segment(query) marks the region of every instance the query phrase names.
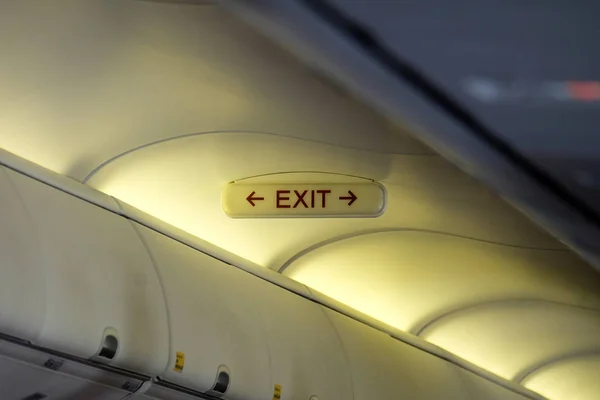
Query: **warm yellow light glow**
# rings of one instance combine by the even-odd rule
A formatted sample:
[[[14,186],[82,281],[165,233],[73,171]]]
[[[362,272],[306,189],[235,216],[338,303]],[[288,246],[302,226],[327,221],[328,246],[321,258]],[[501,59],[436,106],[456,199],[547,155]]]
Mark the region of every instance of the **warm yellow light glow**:
[[[512,248],[434,233],[399,230],[359,236],[335,242],[314,250],[296,260],[285,273],[289,276],[359,310],[404,330],[417,331],[422,324],[447,311],[466,306],[501,299],[548,299],[568,303],[581,301],[578,293],[586,292],[591,300],[597,284],[582,276],[570,282],[563,265],[575,261],[573,256],[566,252],[544,252]],[[596,307],[600,306],[600,300],[596,299],[587,305]],[[539,280],[539,274],[544,274],[546,281],[542,284]]]
[[[548,368],[543,369],[529,377],[524,383],[526,387],[541,394],[551,400],[594,400],[600,398],[600,356],[589,355],[591,356],[569,359],[557,363]]]
[[[161,219],[214,244],[266,267],[279,266],[292,256],[322,242],[323,246],[313,249],[291,263],[285,274],[383,322],[407,331],[416,332],[430,320],[456,308],[503,299],[549,300],[600,309],[600,300],[595,294],[600,288],[578,259],[567,251],[546,251],[509,247],[440,233],[405,230],[404,226],[424,227],[436,231],[481,235],[491,240],[502,231],[488,229],[488,225],[476,226],[477,218],[468,223],[473,208],[455,208],[452,202],[440,202],[412,177],[397,175],[405,159],[400,156],[382,162],[377,154],[261,134],[232,133],[196,136],[151,146],[120,158],[99,171],[89,182],[93,186]],[[382,217],[374,219],[230,219],[221,210],[222,187],[232,180],[280,171],[303,171],[307,165],[319,165],[323,170],[341,174],[381,177],[388,191],[388,209]],[[476,332],[486,332],[483,326],[477,325],[479,317],[468,330],[441,328],[427,334],[427,339],[492,372],[510,378],[528,363],[527,350],[521,349],[522,355],[480,352],[482,345],[491,351],[502,348],[502,339],[511,336],[493,324],[496,335],[487,335],[494,340],[474,340]],[[525,326],[528,319],[516,312],[509,315]],[[525,227],[510,239],[520,240],[519,233],[533,239]],[[539,359],[549,347],[530,353]],[[491,221],[503,214],[499,207],[498,214],[486,215]],[[262,177],[264,182],[276,182],[278,177]],[[327,240],[349,236],[327,244]],[[396,172],[389,178],[388,169]],[[359,234],[371,230],[379,233]],[[466,223],[455,224],[461,218]]]
[[[521,379],[521,374],[531,366],[540,364],[549,359],[559,358],[566,354],[578,354],[594,348],[600,348],[600,319],[597,312],[546,302],[513,301],[515,302],[500,302],[468,309],[439,321],[422,333],[424,338],[508,379]]]
[[[230,181],[277,172],[294,172],[312,170],[334,173],[331,178],[337,182],[364,182],[349,175],[377,178],[385,176],[388,161],[376,153],[360,151],[270,135],[247,133],[222,133],[193,136],[151,146],[125,156],[106,166],[89,180],[90,185],[181,229],[268,268],[283,263],[297,252],[323,240],[362,229],[373,229],[395,224],[401,218],[407,219],[403,212],[410,208],[410,218],[417,223],[430,220],[430,208],[427,203],[405,200],[402,208],[390,206],[382,217],[365,219],[347,218],[321,219],[233,219],[226,216],[222,208],[222,194],[224,188]],[[302,179],[302,174],[297,174],[285,179]]]
[[[354,237],[323,246],[301,257],[286,270],[287,275],[387,324],[415,333],[420,332],[423,338],[481,367],[510,380],[529,367],[550,358],[591,348],[600,348],[600,322],[598,312],[574,308],[560,303],[581,305],[582,297],[592,298],[598,284],[596,280],[574,275],[564,266],[575,267],[576,259],[568,252],[542,252],[535,250],[517,249],[448,236],[421,232],[407,232],[397,231]],[[597,299],[586,305],[597,309],[600,305]],[[430,326],[426,321],[437,321]],[[446,315],[440,321],[434,318]]]
[[[5,77],[0,95],[0,147],[54,171],[81,180],[104,161],[139,147],[99,169],[88,184],[164,221],[260,265],[276,269],[296,255],[308,252],[291,263],[285,274],[383,322],[414,333],[440,315],[485,302],[516,299],[543,300],[600,310],[598,277],[570,253],[538,250],[564,247],[407,134],[391,129],[385,120],[353,98],[337,94],[276,47],[217,8],[135,1],[131,2],[71,2],[63,7],[50,6],[48,2],[14,2],[10,13],[0,13],[0,25],[9,44],[2,47],[1,75]],[[516,302],[514,310],[501,305],[502,313],[488,309],[450,318],[423,331],[424,338],[508,379],[543,357],[598,348],[598,318],[569,310],[528,307]],[[223,213],[221,201],[222,188],[231,181],[265,174],[316,171],[347,175],[338,179],[356,183],[362,177],[382,182],[388,191],[388,207],[383,217],[372,219],[233,220]],[[595,400],[600,398],[600,362],[596,357],[567,361],[529,377],[524,384],[554,400]],[[534,251],[464,239],[459,235],[538,249]],[[230,133],[231,129],[271,133]],[[221,131],[167,141],[183,135]],[[415,228],[436,232],[412,232]]]

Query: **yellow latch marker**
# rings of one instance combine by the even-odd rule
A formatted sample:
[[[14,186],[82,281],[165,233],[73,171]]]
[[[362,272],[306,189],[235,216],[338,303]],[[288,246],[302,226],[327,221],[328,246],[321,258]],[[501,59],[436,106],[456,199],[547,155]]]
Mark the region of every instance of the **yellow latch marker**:
[[[185,356],[183,352],[177,352],[176,355],[176,360],[174,368],[174,371],[178,372],[182,372],[183,368],[184,368]]]
[[[281,399],[281,395],[282,389],[280,385],[275,383],[274,388],[273,400],[279,400]]]

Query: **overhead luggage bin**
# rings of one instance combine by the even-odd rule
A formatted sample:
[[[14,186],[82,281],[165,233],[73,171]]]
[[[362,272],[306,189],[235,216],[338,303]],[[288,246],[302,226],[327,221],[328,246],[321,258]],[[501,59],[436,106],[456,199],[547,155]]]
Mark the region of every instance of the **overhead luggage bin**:
[[[422,333],[421,337],[442,347],[452,348],[454,353],[464,357],[468,354],[475,363],[500,376],[519,383],[540,367],[552,362],[576,355],[600,353],[600,323],[597,310],[546,301],[503,301],[470,307],[451,313],[431,324]],[[469,341],[463,339],[465,332],[469,332]]]
[[[50,400],[54,399],[93,400],[120,400],[128,397],[142,386],[145,377],[132,373],[127,373],[107,367],[102,367],[97,364],[80,360],[53,352],[48,352],[30,345],[10,339],[0,334],[0,392],[2,400]]]
[[[464,373],[471,374],[457,365],[405,343],[371,327],[358,323],[347,316],[325,308],[326,314],[336,329],[341,339],[351,368],[355,400],[368,400],[378,398],[407,398],[423,400],[436,400],[441,398],[451,400],[479,400],[487,397],[480,395],[486,391],[478,388],[463,378]],[[543,399],[532,393],[530,397],[513,392],[509,389],[498,386],[503,395],[502,399]],[[465,397],[465,392],[470,395]]]
[[[143,245],[128,220],[87,202],[13,171],[7,170],[31,219],[39,245],[41,271],[36,274],[45,280],[45,317],[43,327],[35,344],[85,359],[89,359],[152,376],[161,372],[167,363],[168,349],[168,331],[166,311],[160,285],[151,261]]]
[[[44,368],[26,364],[0,355],[0,367],[3,373],[0,383],[0,390],[3,399],[11,399],[42,400],[48,398],[99,400],[120,400],[129,394],[127,391],[98,384]],[[27,382],[20,381],[24,375],[29,378]]]
[[[252,281],[253,290],[258,290],[247,301],[252,308],[253,324],[259,324],[265,327],[263,331],[270,355],[270,369],[272,374],[270,388],[274,394],[276,384],[281,388],[282,398],[308,398],[312,395],[317,395],[321,398],[345,400],[352,397],[352,390],[349,371],[340,342],[330,323],[317,303],[306,300],[311,292],[304,286],[265,269],[255,269],[237,270],[235,274]],[[157,221],[122,202],[121,205],[129,217],[133,217],[151,229],[164,228],[164,224]],[[181,236],[176,239],[183,243],[192,243],[197,246],[190,250],[199,253],[203,250],[210,254],[215,251],[215,247],[209,244],[202,246],[202,242],[191,238]],[[148,396],[167,396],[188,396],[184,394],[154,385],[147,393]],[[232,268],[226,263],[235,263],[237,267],[245,268],[252,266],[240,258],[224,259],[223,268]],[[229,286],[227,281],[219,280],[223,293],[235,290],[236,286]],[[185,352],[184,369],[189,367],[190,357]],[[187,311],[191,315],[198,311],[197,304]],[[279,281],[289,287],[286,289],[274,284]],[[170,263],[169,268],[174,271],[180,266]],[[200,282],[211,280],[205,274]],[[165,238],[160,240],[176,242],[173,238]],[[201,263],[194,268],[203,268]],[[226,253],[221,250],[221,255],[225,257]],[[278,278],[275,282],[268,280]],[[251,276],[258,273],[263,275]],[[211,259],[211,263],[217,262]]]
[[[204,398],[193,394],[189,394],[180,390],[160,386],[153,384],[146,393],[137,395],[136,399],[143,400],[196,400]]]
[[[44,320],[45,306],[45,271],[39,249],[39,242],[32,221],[23,205],[21,200],[5,167],[0,166],[0,268],[2,275],[0,282],[0,332],[29,341],[36,340],[41,331]]]
[[[154,260],[165,293],[170,328],[169,361],[166,369],[159,374],[162,380],[196,391],[233,400],[263,400],[273,395],[268,345],[260,313],[264,298],[262,280],[141,225],[134,223]]]
[[[149,228],[154,231],[166,233],[169,238],[193,248],[212,257],[219,259],[228,264],[233,265],[240,269],[269,282],[277,286],[283,287],[303,297],[310,297],[310,290],[303,284],[285,277],[278,273],[254,263],[243,257],[227,251],[213,244],[175,227],[122,201],[115,199],[122,214],[129,219]]]
[[[281,386],[281,399],[310,399],[313,395],[315,399],[332,400],[345,400],[353,398],[353,392],[351,372],[340,340],[323,310],[321,305],[301,297],[267,282],[261,282],[266,299],[263,319],[270,352],[273,383]]]
[[[459,367],[455,367],[459,377],[464,381],[464,392],[467,393],[466,398],[474,400],[523,400],[527,398],[517,393],[512,392],[481,377]]]
[[[399,341],[382,332],[355,321],[348,317],[326,308],[325,313],[331,321],[341,338],[352,372],[352,378],[354,386],[354,400],[362,400],[404,398],[424,400],[437,400],[441,398],[451,400],[464,398],[464,391],[453,365]]]
[[[534,371],[522,381],[522,383],[552,399],[559,399],[566,398],[576,400],[580,400],[595,399],[600,390],[600,355],[599,351],[594,353],[573,354],[567,357],[550,362]],[[565,374],[573,374],[575,379],[564,379]]]
[[[52,171],[0,148],[0,163],[10,169],[21,173],[27,176],[56,188],[88,202],[116,213],[119,211],[117,202],[109,196],[101,192],[99,192],[67,176]]]

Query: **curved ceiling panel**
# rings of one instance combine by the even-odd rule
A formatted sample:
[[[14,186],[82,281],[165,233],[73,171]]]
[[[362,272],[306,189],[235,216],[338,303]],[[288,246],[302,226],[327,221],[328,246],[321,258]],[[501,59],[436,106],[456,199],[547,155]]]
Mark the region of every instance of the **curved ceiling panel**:
[[[277,269],[294,255],[325,240],[372,230],[403,228],[415,228],[441,231],[519,246],[562,249],[558,243],[517,214],[500,200],[436,156],[410,156],[362,151],[274,135],[254,133],[221,133],[188,136],[151,145],[124,155],[105,165],[89,178],[89,184],[169,223],[261,265]],[[236,220],[226,217],[221,206],[221,192],[228,182],[267,174],[305,171],[355,176],[379,181],[386,186],[388,193],[388,207],[383,216],[373,219],[270,219]],[[297,181],[298,176],[278,176],[274,179]]]
[[[0,74],[8,77],[0,93],[0,147],[62,174],[69,175],[218,246],[283,273],[390,324],[423,336],[470,360],[508,376],[526,375],[526,384],[542,393],[552,388],[561,400],[598,393],[577,388],[580,377],[571,377],[568,371],[577,370],[589,385],[598,369],[598,362],[566,361],[541,368],[542,363],[597,348],[597,313],[576,308],[600,309],[598,275],[558,242],[529,222],[503,201],[368,108],[319,77],[258,34],[214,7],[158,2],[110,0],[62,0],[61,6],[34,0],[0,3],[0,47],[3,51]],[[373,179],[385,185],[389,206],[381,217],[372,219],[229,219],[221,209],[221,191],[229,182],[244,179],[248,182],[307,181],[329,179],[338,183]],[[522,355],[512,349],[499,353],[514,340]],[[526,342],[534,347],[530,355],[524,347]],[[559,384],[557,376],[573,379]],[[514,329],[504,328],[509,320]]]
[[[423,338],[502,376],[519,382],[533,370],[561,359],[587,353],[600,352],[600,311],[578,308],[562,304],[530,301],[509,301],[483,305],[452,313],[430,325],[421,335]]]
[[[600,354],[594,356],[580,357],[565,360],[538,371],[523,382],[527,387],[551,399],[588,400],[593,399],[597,399],[600,391]]]
[[[544,300],[592,308],[600,310],[600,300],[596,295],[600,289],[600,281],[596,274],[570,252],[534,250],[504,246],[443,234],[400,230],[356,236],[324,244],[295,259],[283,273],[363,312],[401,329],[417,333],[434,321],[457,310],[478,304],[504,300]],[[439,335],[444,338],[456,338],[461,336]]]
[[[97,166],[108,159],[138,146],[184,134],[223,130],[257,130],[385,152],[431,154],[429,149],[397,129],[360,103],[333,89],[270,42],[215,7],[136,1],[108,0],[64,0],[59,4],[25,0],[0,4],[0,47],[3,51],[0,75],[11,78],[4,81],[0,95],[0,147],[55,171],[81,180]]]

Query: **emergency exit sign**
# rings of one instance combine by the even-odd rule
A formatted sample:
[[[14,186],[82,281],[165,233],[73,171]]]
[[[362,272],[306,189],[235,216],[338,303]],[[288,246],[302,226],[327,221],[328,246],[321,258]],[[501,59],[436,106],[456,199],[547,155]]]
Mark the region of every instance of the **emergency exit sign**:
[[[235,183],[228,184],[223,193],[222,200],[223,211],[232,218],[244,218],[293,217],[305,218],[318,217],[378,217],[385,211],[386,203],[386,193],[384,187],[376,183],[354,183],[350,184],[338,183],[298,184],[287,183],[279,184],[261,184]]]

